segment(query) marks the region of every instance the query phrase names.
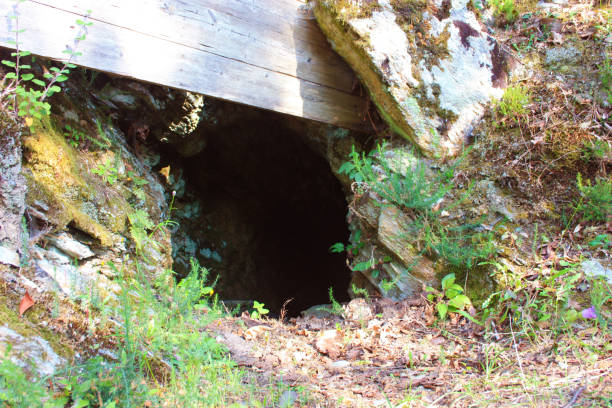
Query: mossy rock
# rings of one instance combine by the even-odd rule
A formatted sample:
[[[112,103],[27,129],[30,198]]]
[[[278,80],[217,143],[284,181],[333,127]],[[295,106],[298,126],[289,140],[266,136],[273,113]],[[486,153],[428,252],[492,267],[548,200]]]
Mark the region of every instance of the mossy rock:
[[[32,125],[30,135],[24,139],[24,166],[28,183],[28,204],[43,203],[52,210],[48,212],[49,221],[61,229],[70,224],[97,239],[103,247],[110,247],[120,239],[117,234],[125,233],[127,216],[132,210],[130,205],[118,190],[105,185],[103,181],[93,175],[89,166],[96,168],[93,163],[84,161],[77,151],[67,143],[62,133],[48,117]]]
[[[364,84],[383,118],[395,132],[412,142],[427,156],[437,158],[451,157],[460,151],[474,125],[481,117],[490,100],[501,96],[505,83],[507,62],[496,42],[483,31],[473,12],[468,9],[466,0],[393,0],[374,4],[370,1],[350,2],[339,0],[317,0],[315,8],[315,15],[320,26],[334,48],[350,65]]]

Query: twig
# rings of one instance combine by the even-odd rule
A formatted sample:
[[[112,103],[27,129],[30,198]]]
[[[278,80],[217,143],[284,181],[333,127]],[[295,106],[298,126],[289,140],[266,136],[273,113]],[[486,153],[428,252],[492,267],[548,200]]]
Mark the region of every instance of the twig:
[[[579,386],[575,391],[570,401],[561,408],[569,408],[573,406],[578,398],[582,393],[585,389],[585,386]]]

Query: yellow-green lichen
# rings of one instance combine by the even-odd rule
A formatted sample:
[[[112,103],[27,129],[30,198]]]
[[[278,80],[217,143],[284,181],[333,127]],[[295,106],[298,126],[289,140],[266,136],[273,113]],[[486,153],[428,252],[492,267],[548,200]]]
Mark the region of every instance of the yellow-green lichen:
[[[53,350],[59,355],[70,360],[74,354],[71,348],[61,343],[61,335],[39,325],[38,322],[44,319],[44,312],[40,309],[34,307],[27,312],[24,316],[20,318],[18,312],[18,300],[14,297],[8,297],[2,283],[0,285],[0,325],[6,325],[12,330],[24,337],[39,337],[47,341]],[[0,344],[0,355],[3,355],[6,350],[2,349],[2,344]]]
[[[86,168],[86,161],[77,156],[79,153],[66,142],[63,135],[54,125],[48,117],[32,125],[30,135],[24,139],[24,165],[26,169],[29,191],[28,202],[31,204],[37,201],[45,203],[51,210],[51,221],[60,228],[71,223],[77,228],[98,239],[103,246],[111,246],[116,242],[115,234],[121,233],[125,230],[127,215],[131,210],[129,203],[115,190],[107,186]]]

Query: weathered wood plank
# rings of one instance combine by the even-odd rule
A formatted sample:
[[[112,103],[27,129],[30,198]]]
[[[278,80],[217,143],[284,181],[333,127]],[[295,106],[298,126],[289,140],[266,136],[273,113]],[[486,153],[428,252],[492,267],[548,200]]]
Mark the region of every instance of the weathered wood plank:
[[[34,0],[21,4],[20,25],[28,30],[20,38],[24,48],[37,54],[53,58],[62,58],[65,45],[76,35],[75,19],[90,9],[92,21],[87,40],[79,45],[82,54],[74,63],[91,68],[280,112],[354,129],[368,129],[360,117],[364,104],[363,99],[351,94],[353,74],[343,61],[332,51],[313,19],[299,9],[301,2],[297,0],[107,0],[103,2],[91,0]],[[9,15],[12,2],[0,0],[0,15]],[[11,33],[0,32],[0,45],[10,46]]]

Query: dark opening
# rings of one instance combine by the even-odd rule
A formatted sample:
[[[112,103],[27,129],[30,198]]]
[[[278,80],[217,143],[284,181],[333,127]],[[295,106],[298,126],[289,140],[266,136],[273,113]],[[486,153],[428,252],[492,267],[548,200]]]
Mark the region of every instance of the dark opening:
[[[285,301],[293,299],[287,306],[287,316],[293,316],[313,305],[329,302],[328,289],[332,286],[335,299],[339,301],[349,300],[347,292],[350,275],[343,256],[329,253],[330,244],[347,241],[349,233],[346,222],[346,204],[341,185],[332,173],[326,160],[310,148],[300,135],[275,121],[262,119],[239,124],[206,136],[206,148],[195,157],[183,160],[188,185],[199,197],[202,215],[188,225],[192,236],[197,236],[201,263],[209,267],[212,276],[219,276],[217,292],[222,300],[256,300],[265,304],[273,314],[278,314]]]

